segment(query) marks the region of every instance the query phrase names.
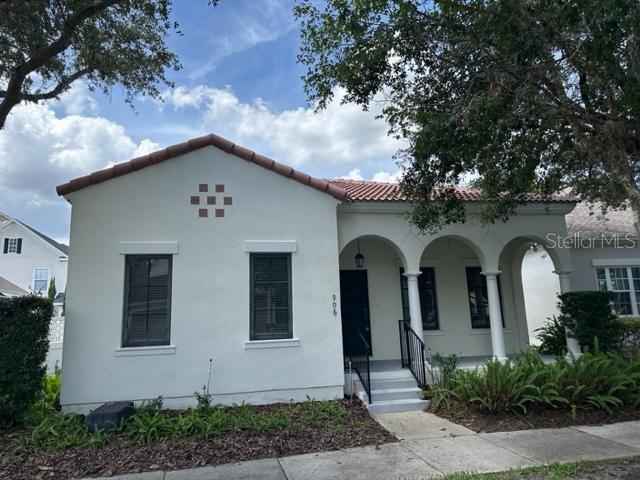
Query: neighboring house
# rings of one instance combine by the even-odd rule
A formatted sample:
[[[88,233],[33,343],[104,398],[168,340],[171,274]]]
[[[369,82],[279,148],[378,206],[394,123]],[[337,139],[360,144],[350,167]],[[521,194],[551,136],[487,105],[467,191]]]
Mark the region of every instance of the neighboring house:
[[[492,355],[502,359],[527,347],[529,341],[520,272],[522,259],[531,244],[541,242],[549,232],[566,235],[565,216],[576,203],[560,196],[545,204],[534,194],[507,222],[483,225],[473,221],[448,226],[434,235],[421,234],[406,221],[409,203],[396,184],[316,179],[214,135],[206,135],[60,185],[56,191],[72,204],[71,241],[73,245],[67,291],[62,404],[65,411],[85,412],[106,401],[147,399],[162,395],[168,408],[194,405],[193,393],[207,383],[210,358],[213,365],[210,389],[215,403],[256,402],[341,398],[345,388],[345,354],[354,368],[366,369],[356,347],[370,350],[373,406],[383,397],[379,387],[393,376],[379,373],[378,366],[400,369],[401,349],[409,339],[412,350],[424,338],[426,361],[430,353],[458,354],[475,359]],[[563,289],[570,289],[571,258],[568,249],[550,249]],[[417,398],[386,401],[387,408],[419,404],[418,389],[408,388]],[[461,189],[457,192],[472,212],[479,197],[473,190]]]
[[[603,215],[598,205],[591,206],[583,201],[576,205],[574,210],[566,215],[568,238],[558,239],[553,236],[549,236],[549,244],[562,243],[565,248],[571,251],[572,262],[571,283],[573,290],[608,290],[614,292],[615,309],[619,315],[640,315],[640,241],[632,209],[610,211]],[[522,273],[526,294],[525,299],[527,315],[532,343],[537,343],[535,329],[542,327],[548,318],[558,314],[557,295],[560,290],[551,258],[545,250],[540,248],[529,251],[524,260]]]
[[[14,284],[3,277],[0,276],[0,297],[13,297],[27,295],[28,293],[27,291]]]
[[[59,243],[31,227],[0,212],[0,275],[17,286],[26,291],[46,296],[51,279],[55,278],[57,292],[64,292],[67,278],[68,246]]]
[[[31,293],[47,296],[50,283],[55,277],[56,289],[58,293],[54,301],[54,315],[50,328],[50,348],[46,359],[47,366],[51,371],[56,365],[60,367],[62,359],[62,340],[64,324],[64,318],[62,312],[67,276],[68,252],[68,246],[57,242],[44,234],[8,215],[0,213],[0,294],[4,293],[6,288],[16,292],[10,295],[25,295]]]

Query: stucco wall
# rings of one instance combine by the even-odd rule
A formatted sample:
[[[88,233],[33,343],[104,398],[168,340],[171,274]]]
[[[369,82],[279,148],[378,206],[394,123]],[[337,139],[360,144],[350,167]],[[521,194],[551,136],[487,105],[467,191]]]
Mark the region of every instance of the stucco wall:
[[[533,345],[540,345],[535,330],[542,327],[546,323],[547,319],[559,313],[557,306],[557,296],[560,291],[558,276],[554,272],[554,264],[548,253],[542,249],[539,250],[529,250],[523,259],[522,268],[522,278],[525,296],[526,311],[529,335]],[[574,257],[574,269],[578,266]]]
[[[339,306],[339,277],[335,198],[210,147],[179,157],[69,195],[73,204],[71,230],[72,255],[70,261],[67,295],[62,402],[65,410],[83,411],[107,400],[137,400],[164,395],[166,405],[178,407],[193,404],[193,392],[207,382],[208,359],[213,358],[212,390],[216,404],[246,401],[257,403],[306,398],[333,398],[343,395],[343,381],[340,311],[333,315],[332,296],[336,295]],[[178,252],[173,259],[171,319],[171,343],[176,349],[165,354],[122,356],[141,352],[120,351],[125,257],[119,253],[119,242],[178,242]],[[249,255],[243,251],[244,241],[266,241],[287,240],[297,242],[297,252],[292,254],[293,332],[300,345],[278,348],[245,349],[245,341],[249,340]],[[198,184],[225,184],[225,195],[233,197],[233,205],[225,207],[225,218],[198,218],[198,207],[190,204],[189,195],[198,195]]]
[[[0,275],[20,287],[29,292],[33,284],[33,273],[35,268],[49,268],[49,281],[55,276],[57,292],[65,291],[67,276],[67,258],[61,259],[57,254],[27,233],[23,228],[14,223],[9,225],[0,232],[0,247],[4,242],[3,238],[8,237],[22,238],[22,249],[20,254],[0,254]]]
[[[573,290],[593,290],[597,289],[595,270],[592,264],[592,260],[597,259],[609,259],[612,261],[607,263],[612,266],[616,266],[616,260],[625,259],[636,259],[639,266],[640,264],[640,246],[633,248],[616,248],[612,247],[596,248],[576,248],[571,250],[573,262],[573,271],[571,275],[571,285]]]

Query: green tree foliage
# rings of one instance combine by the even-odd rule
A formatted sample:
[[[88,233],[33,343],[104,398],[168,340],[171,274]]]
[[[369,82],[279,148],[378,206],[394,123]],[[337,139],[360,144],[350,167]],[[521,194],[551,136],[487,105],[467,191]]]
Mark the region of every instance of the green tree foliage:
[[[19,422],[35,402],[43,386],[44,363],[48,349],[48,335],[53,306],[49,300],[34,295],[11,298],[0,298],[0,425],[11,425]]]
[[[69,89],[74,81],[83,78],[91,90],[101,90],[107,95],[116,84],[122,87],[130,104],[135,96],[144,95],[159,98],[161,85],[172,86],[165,73],[169,69],[178,70],[180,66],[177,56],[169,50],[165,42],[171,32],[180,33],[178,24],[171,19],[172,0],[2,0],[0,4],[0,128],[2,128],[12,108],[21,102],[35,102],[56,98]],[[218,0],[210,0],[209,4],[216,4]]]
[[[53,302],[56,296],[57,292],[56,286],[55,283],[55,277],[52,277],[52,278],[49,284],[47,295],[48,299]]]
[[[453,222],[464,221],[468,213],[452,188],[470,177],[483,194],[477,215],[484,222],[504,220],[527,198],[526,192],[535,191],[546,197],[568,186],[585,199],[616,208],[630,204],[640,213],[640,2],[636,0],[328,0],[320,6],[313,0],[299,0],[295,12],[301,23],[302,44],[299,59],[308,68],[304,78],[308,97],[323,108],[340,86],[347,92],[342,100],[368,107],[374,102],[383,102],[383,113],[392,133],[407,140],[408,146],[399,156],[406,169],[402,187],[415,201],[412,215],[414,223],[423,230],[434,230]]]
[[[583,348],[594,350],[597,342],[599,349],[605,352],[616,350],[619,346],[621,331],[620,324],[612,311],[612,303],[613,293],[605,291],[578,291],[559,294],[560,304],[560,323],[567,326]]]

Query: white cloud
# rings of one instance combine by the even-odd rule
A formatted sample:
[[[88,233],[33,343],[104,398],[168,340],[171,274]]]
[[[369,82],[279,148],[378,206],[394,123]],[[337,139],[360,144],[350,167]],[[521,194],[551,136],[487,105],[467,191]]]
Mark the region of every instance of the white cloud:
[[[75,115],[58,117],[50,105],[23,104],[14,108],[0,134],[0,209],[17,218],[28,219],[47,234],[60,238],[67,234],[68,224],[68,207],[65,201],[56,195],[55,186],[78,176],[83,175],[117,162],[129,159],[141,152],[156,149],[157,144],[145,139],[137,145],[126,133],[122,126],[104,118]]]
[[[243,5],[244,12],[239,16],[237,8],[221,5],[216,13],[218,17],[224,19],[226,33],[218,32],[214,35],[207,35],[208,44],[207,49],[208,53],[207,61],[189,67],[189,78],[195,80],[203,77],[215,70],[220,62],[225,58],[242,52],[258,45],[275,40],[285,35],[295,28],[296,24],[291,13],[291,7],[288,3],[281,0],[263,0],[259,2],[249,2]]]
[[[134,151],[133,156],[134,157],[142,156],[158,150],[161,148],[160,144],[154,142],[149,139],[143,139]]]
[[[95,114],[98,110],[98,105],[95,99],[90,96],[90,91],[84,82],[80,81],[73,83],[72,87],[62,95],[56,105],[61,107],[69,115]]]
[[[314,108],[297,108],[278,112],[273,110],[268,103],[259,98],[247,103],[240,101],[231,89],[217,89],[201,85],[191,88],[179,87],[164,94],[166,104],[176,109],[194,108],[200,111],[200,130],[216,132],[262,153],[271,155],[281,161],[297,167],[310,165],[323,168],[350,165],[366,166],[371,170],[387,167],[392,161],[392,156],[401,146],[400,142],[387,135],[387,126],[383,120],[376,118],[380,111],[377,106],[366,112],[356,105],[339,103],[343,93],[339,91],[325,109],[315,113]]]
[[[374,174],[372,180],[376,182],[395,183],[399,182],[402,176],[402,170],[397,170],[392,173],[385,171],[380,171]]]
[[[362,174],[362,170],[358,168],[353,168],[355,169],[350,170],[347,175],[342,176],[338,177],[339,179],[352,180],[364,180],[364,178]]]

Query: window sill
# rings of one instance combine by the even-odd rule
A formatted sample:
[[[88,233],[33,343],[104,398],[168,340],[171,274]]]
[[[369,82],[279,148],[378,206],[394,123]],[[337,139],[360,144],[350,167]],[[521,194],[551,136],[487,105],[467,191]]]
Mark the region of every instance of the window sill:
[[[176,352],[176,345],[162,345],[160,346],[136,347],[127,347],[117,348],[114,352],[114,356],[119,357],[141,356],[162,355],[174,355]]]
[[[475,329],[470,329],[467,334],[474,335],[490,335],[491,333],[491,329],[489,328],[479,328]],[[503,334],[510,334],[511,332],[508,328],[503,328]]]
[[[423,330],[423,336],[445,336],[446,334],[447,333],[443,330]]]
[[[293,338],[291,339],[262,340],[248,340],[244,342],[244,346],[245,350],[248,349],[279,348],[299,347],[301,341],[297,338]]]

